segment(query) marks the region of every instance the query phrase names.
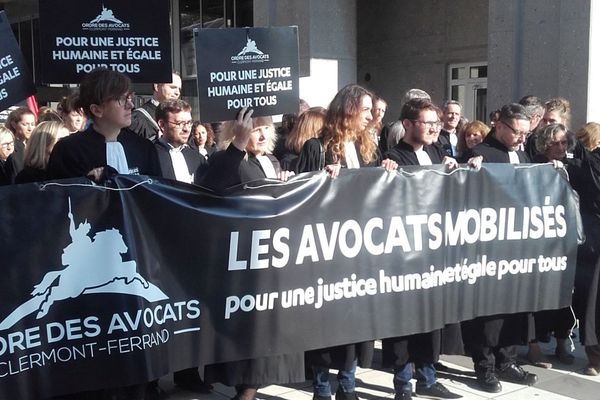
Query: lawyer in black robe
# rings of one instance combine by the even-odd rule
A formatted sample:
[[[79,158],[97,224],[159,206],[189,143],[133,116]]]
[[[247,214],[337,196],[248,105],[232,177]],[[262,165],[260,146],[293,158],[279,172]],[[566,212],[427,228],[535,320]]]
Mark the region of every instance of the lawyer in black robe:
[[[96,131],[92,125],[87,130],[72,134],[60,140],[55,146],[49,159],[48,174],[53,179],[58,179],[74,177],[84,177],[95,168],[107,166],[106,138]],[[153,144],[149,141],[140,137],[127,129],[122,129],[116,140],[123,146],[129,169],[129,174],[141,175],[162,176],[156,151]]]
[[[240,114],[239,120],[235,124],[229,123],[224,127],[223,135],[231,138],[236,124],[238,128],[246,123],[244,132],[235,137],[225,150],[220,151],[211,156],[208,167],[204,174],[196,173],[196,183],[200,185],[219,192],[236,185],[249,183],[267,178],[276,178],[281,173],[276,158],[266,153],[274,140],[274,129],[270,117],[253,118],[250,123],[250,117],[244,118],[247,114],[244,109]],[[250,395],[257,390],[259,386],[276,383],[283,384],[304,381],[304,353],[294,353],[209,365],[205,366],[205,382],[220,382],[231,386],[235,384],[238,398]],[[239,147],[245,148],[247,151],[240,150]],[[223,146],[229,141],[225,139]]]
[[[519,313],[497,315],[477,318],[463,323],[463,338],[466,350],[471,352],[478,381],[482,389],[489,392],[497,392],[502,389],[498,379],[529,385],[533,385],[537,380],[537,376],[526,371],[516,364],[517,346],[529,343],[534,338],[534,321],[531,313]],[[482,162],[493,163],[530,163],[530,158],[522,151],[518,150],[529,130],[529,115],[521,105],[514,103],[504,106],[501,110],[499,120],[494,134],[489,134],[484,141],[476,146],[468,152],[467,157],[481,157]]]

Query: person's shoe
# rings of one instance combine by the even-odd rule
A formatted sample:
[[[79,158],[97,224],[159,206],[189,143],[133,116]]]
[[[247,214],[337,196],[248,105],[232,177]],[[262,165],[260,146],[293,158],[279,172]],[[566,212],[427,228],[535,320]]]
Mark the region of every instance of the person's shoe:
[[[584,374],[587,375],[592,376],[596,376],[600,375],[600,369],[599,367],[595,367],[591,365],[587,365],[585,369],[584,370]]]
[[[187,377],[184,379],[174,379],[174,384],[180,388],[189,391],[198,393],[209,394],[213,388],[213,386],[206,383],[198,376],[193,378]]]
[[[359,399],[355,391],[351,392],[345,392],[339,388],[337,389],[335,396],[335,400],[359,400]]]
[[[445,386],[438,382],[437,382],[429,387],[421,386],[416,386],[416,394],[420,397],[436,399],[456,399],[461,398],[464,396],[454,393],[450,392]]]
[[[558,358],[561,363],[568,365],[572,365],[574,362],[575,357],[568,351],[565,344],[557,344],[557,346],[555,352],[556,357]]]
[[[410,392],[400,392],[395,395],[394,400],[412,400],[412,393]]]
[[[513,363],[497,371],[498,379],[514,383],[530,386],[534,385],[537,381],[537,375],[530,373],[526,371],[521,367],[515,363]]]
[[[486,392],[491,393],[497,393],[501,391],[502,387],[500,382],[496,374],[492,371],[487,371],[483,373],[477,374],[477,382],[480,389]]]
[[[552,369],[552,364],[542,352],[537,342],[533,342],[529,343],[528,352],[526,356],[527,362],[531,365],[542,368],[548,369]]]

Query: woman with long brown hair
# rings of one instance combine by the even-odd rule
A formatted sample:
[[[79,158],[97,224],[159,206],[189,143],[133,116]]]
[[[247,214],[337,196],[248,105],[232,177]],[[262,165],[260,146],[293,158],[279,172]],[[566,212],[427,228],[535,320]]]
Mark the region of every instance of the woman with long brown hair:
[[[369,129],[372,119],[373,95],[363,87],[356,85],[348,85],[340,90],[329,105],[320,137],[311,139],[306,142],[298,159],[297,172],[325,170],[333,177],[337,176],[342,168],[356,168],[382,165],[388,170],[397,169],[397,164],[389,159],[382,162],[377,144],[370,135]],[[355,373],[357,365],[369,368],[374,350],[374,341],[360,343],[340,346],[312,351],[307,354],[307,360],[311,365],[313,376],[314,400],[330,400],[332,394],[329,379],[329,368],[335,368],[339,370],[337,377],[339,384],[335,400],[357,400],[355,389]]]

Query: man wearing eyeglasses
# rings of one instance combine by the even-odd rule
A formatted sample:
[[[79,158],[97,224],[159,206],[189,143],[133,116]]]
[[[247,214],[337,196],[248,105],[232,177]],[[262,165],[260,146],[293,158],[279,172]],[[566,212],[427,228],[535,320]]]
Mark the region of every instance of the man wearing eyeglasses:
[[[524,340],[528,336],[529,324],[534,322],[530,313],[518,313],[477,318],[463,323],[463,337],[466,347],[470,349],[478,384],[482,390],[492,393],[500,392],[502,388],[500,380],[531,386],[537,382],[537,376],[526,371],[516,363],[517,351],[517,346],[523,344]],[[500,111],[499,119],[495,126],[495,135],[488,135],[484,141],[473,148],[468,156],[470,166],[479,167],[482,162],[519,164],[531,162],[525,152],[519,149],[530,129],[530,115],[522,105],[515,103],[504,105]]]
[[[164,101],[171,100],[176,100],[180,98],[182,81],[178,73],[172,72],[172,81],[167,83],[157,83],[153,84],[153,97],[140,107],[135,109],[132,113],[132,121],[129,129],[141,136],[153,142],[157,140],[161,135],[161,131],[156,121],[156,112],[159,104]]]
[[[191,107],[188,103],[182,100],[168,100],[159,104],[156,111],[157,122],[163,134],[155,143],[159,158],[161,168],[164,178],[173,179],[182,182],[189,183],[193,183],[194,173],[200,165],[208,163],[205,158],[201,156],[198,150],[191,148],[188,144],[192,126]]]
[[[513,164],[526,163],[532,162],[525,152],[520,150],[520,146],[524,141],[530,129],[530,116],[526,109],[521,105],[517,103],[513,103],[504,106],[500,111],[499,119],[495,126],[495,131],[494,135],[488,135],[484,141],[475,147],[469,152],[468,157],[477,157],[479,160],[472,160],[476,162],[509,163]]]
[[[463,397],[451,392],[436,379],[436,370],[434,365],[439,359],[441,339],[441,329],[430,332],[401,337],[383,339],[383,355],[385,364],[392,364],[394,368],[394,376],[395,400],[406,400],[412,398],[412,394],[413,362],[417,381],[416,392],[418,396],[440,399],[455,399]],[[400,120],[405,130],[405,134],[398,144],[391,149],[385,154],[385,158],[395,161],[399,166],[406,165],[420,165],[447,164],[450,170],[456,168],[457,161],[447,156],[440,146],[433,145],[441,126],[438,116],[440,109],[427,99],[413,99],[403,105]],[[454,324],[450,329],[456,334],[461,330],[459,324]],[[454,338],[459,339],[455,334]]]

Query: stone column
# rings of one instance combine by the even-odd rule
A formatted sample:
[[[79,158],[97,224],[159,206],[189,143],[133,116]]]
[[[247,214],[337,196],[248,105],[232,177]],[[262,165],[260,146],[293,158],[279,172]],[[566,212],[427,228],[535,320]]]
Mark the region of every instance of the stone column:
[[[599,35],[597,29],[590,31],[593,22],[600,21],[599,11],[592,7],[593,0],[489,0],[488,79],[488,110],[492,110],[510,102],[515,102],[525,95],[535,95],[544,100],[559,96],[569,99],[572,109],[571,129],[575,130],[588,120],[600,117],[598,113],[600,107],[595,100],[600,97],[600,80],[593,75],[598,73],[598,68],[589,68],[599,64],[600,60],[593,50],[599,46],[598,41],[592,39],[592,34]]]

